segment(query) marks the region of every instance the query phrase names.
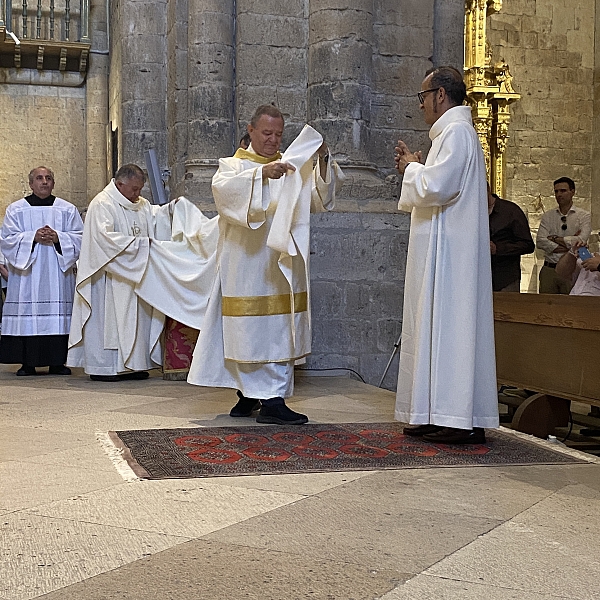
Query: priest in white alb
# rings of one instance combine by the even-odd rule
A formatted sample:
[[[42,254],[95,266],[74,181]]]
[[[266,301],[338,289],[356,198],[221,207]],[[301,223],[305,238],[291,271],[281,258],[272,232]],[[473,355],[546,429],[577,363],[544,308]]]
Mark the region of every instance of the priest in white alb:
[[[9,271],[6,298],[2,314],[2,335],[0,339],[0,363],[22,363],[16,374],[20,376],[37,375],[36,367],[48,366],[50,374],[70,376],[71,372],[65,365],[75,282],[75,264],[79,255],[83,228],[83,222],[76,207],[69,202],[53,195],[54,173],[46,167],[37,167],[30,172],[29,179],[32,194],[8,205],[2,228],[0,246]]]
[[[429,135],[432,145],[425,162],[421,164],[421,152],[412,153],[401,140],[396,149],[396,166],[403,177],[399,209],[412,212],[406,270],[399,372],[395,415],[397,420],[413,424],[403,430],[406,435],[423,437],[427,441],[452,444],[485,443],[485,428],[498,428],[498,416],[486,175],[484,154],[472,123],[470,107],[463,105],[466,89],[461,72],[451,67],[439,67],[425,77],[418,95],[425,121],[431,127]]]
[[[144,173],[137,165],[129,164],[120,168],[111,182],[90,203],[86,217],[69,342],[68,365],[82,367],[92,380],[113,382],[131,379],[147,379],[149,369],[162,367],[161,336],[166,315],[196,329],[201,327],[215,273],[216,244],[218,237],[217,218],[209,219],[183,197],[162,206],[152,205],[139,195],[145,183]]]
[[[213,194],[220,219],[217,276],[192,361],[188,382],[197,385],[237,389],[238,401],[229,414],[234,417],[249,417],[260,406],[257,421],[261,423],[300,424],[307,422],[308,417],[289,408],[284,401],[293,394],[293,371],[295,361],[309,355],[311,346],[309,256],[310,213],[332,209],[334,203],[336,186],[341,180],[341,172],[330,155],[321,135],[307,125],[282,156],[279,151],[284,125],[283,114],[273,105],[262,105],[255,112],[248,127],[251,142],[247,150],[238,149],[233,157],[221,159],[212,183]]]

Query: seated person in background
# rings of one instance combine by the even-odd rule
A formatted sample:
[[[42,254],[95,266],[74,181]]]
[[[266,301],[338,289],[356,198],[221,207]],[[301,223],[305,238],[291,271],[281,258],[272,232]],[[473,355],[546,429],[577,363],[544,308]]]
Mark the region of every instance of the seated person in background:
[[[596,254],[589,258],[583,260],[579,257],[578,252],[579,248],[587,247],[581,242],[575,242],[568,253],[564,254],[559,261],[556,267],[556,272],[557,276],[567,279],[573,283],[570,295],[589,296],[600,296],[600,254]],[[600,407],[592,406],[589,416],[600,417]]]
[[[487,187],[489,219],[491,263],[493,291],[520,292],[520,282],[521,274],[520,259],[521,255],[533,253],[535,249],[527,218],[521,208],[513,202],[501,198],[497,195],[492,193],[489,182]]]
[[[589,258],[583,260],[579,257],[578,252],[580,248],[585,248],[586,246],[583,242],[577,241],[572,246],[570,250],[562,256],[556,266],[556,274],[573,285],[569,295],[594,296],[600,296],[600,254],[596,254]]]

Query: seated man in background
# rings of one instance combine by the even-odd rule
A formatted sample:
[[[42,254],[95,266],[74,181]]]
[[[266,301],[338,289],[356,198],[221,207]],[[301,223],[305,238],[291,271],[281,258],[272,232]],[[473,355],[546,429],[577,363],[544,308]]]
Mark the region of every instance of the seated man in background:
[[[592,296],[600,296],[600,254],[596,254],[582,260],[579,256],[579,248],[587,248],[583,242],[577,241],[572,246],[570,250],[562,256],[556,266],[556,275],[567,281],[572,287],[569,295]]]

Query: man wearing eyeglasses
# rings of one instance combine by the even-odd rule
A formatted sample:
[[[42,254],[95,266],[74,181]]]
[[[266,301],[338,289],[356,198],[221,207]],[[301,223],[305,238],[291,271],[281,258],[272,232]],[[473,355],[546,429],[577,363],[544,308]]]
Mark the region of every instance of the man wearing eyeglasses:
[[[540,271],[539,282],[539,293],[564,294],[569,294],[572,286],[571,282],[560,277],[556,273],[556,265],[560,259],[571,247],[576,242],[586,243],[591,232],[591,218],[590,213],[580,208],[573,206],[573,197],[575,193],[575,184],[573,180],[567,177],[562,177],[554,181],[554,193],[558,207],[544,213],[541,220],[536,240],[536,246],[545,253],[544,265]]]
[[[421,165],[421,152],[411,152],[403,141],[399,140],[395,160],[398,171],[404,175],[398,209],[412,212],[406,270],[400,360],[395,416],[397,420],[410,423],[404,430],[405,435],[420,437],[431,442],[449,444],[485,444],[485,428],[498,428],[498,418],[493,319],[489,226],[485,159],[477,134],[473,127],[470,108],[462,105],[467,95],[462,73],[451,67],[439,67],[425,77],[418,95],[425,122],[431,126],[429,134],[432,144],[425,163]]]

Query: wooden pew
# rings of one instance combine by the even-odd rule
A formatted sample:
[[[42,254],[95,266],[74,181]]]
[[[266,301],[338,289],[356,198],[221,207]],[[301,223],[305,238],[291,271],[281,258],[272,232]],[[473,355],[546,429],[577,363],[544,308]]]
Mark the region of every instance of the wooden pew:
[[[511,426],[517,430],[544,438],[553,433],[556,428],[568,425],[570,401],[574,400],[600,407],[600,297],[593,297],[541,294],[524,294],[495,292],[494,298],[497,374],[499,383],[539,392],[524,401],[516,411]]]

